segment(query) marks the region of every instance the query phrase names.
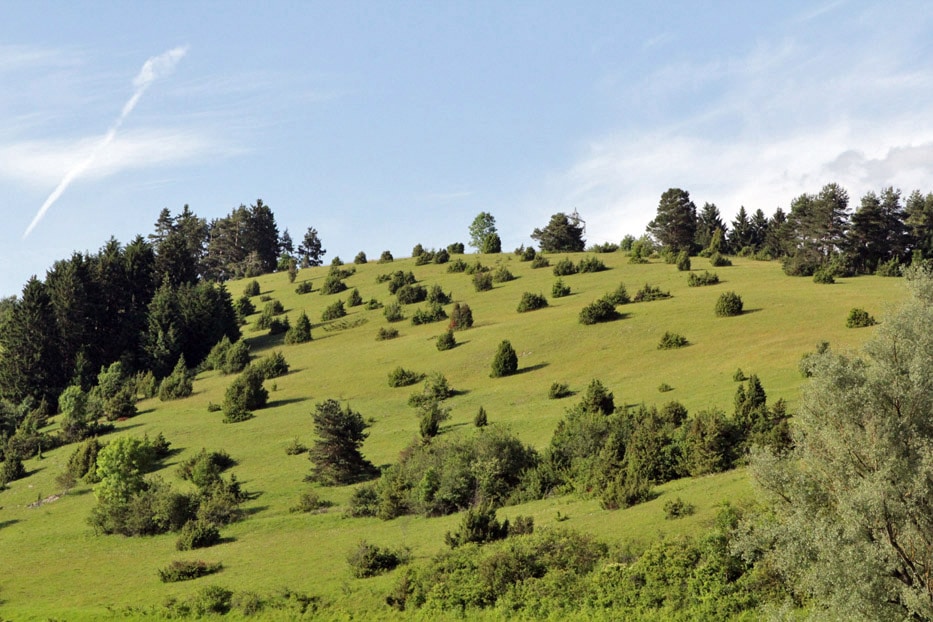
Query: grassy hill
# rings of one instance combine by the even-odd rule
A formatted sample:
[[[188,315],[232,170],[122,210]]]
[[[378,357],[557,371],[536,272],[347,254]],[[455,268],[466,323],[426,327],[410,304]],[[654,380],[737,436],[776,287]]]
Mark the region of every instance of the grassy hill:
[[[288,512],[308,485],[302,481],[311,466],[305,455],[287,456],[285,449],[296,437],[306,444],[313,442],[311,412],[315,403],[331,397],[345,401],[373,423],[363,453],[377,465],[389,465],[418,434],[418,421],[406,398],[419,387],[389,388],[386,374],[396,367],[445,374],[458,395],[447,403],[453,410],[442,434],[473,434],[472,416],[483,406],[491,423],[509,426],[522,440],[542,449],[572,399],[548,400],[549,385],[559,380],[579,392],[595,377],[615,394],[616,404],[660,404],[677,399],[691,411],[717,406],[731,413],[737,367],[759,376],[770,400],[786,398],[792,409],[803,380],[797,367],[800,356],[825,339],[836,349],[856,349],[874,329],[846,329],[845,320],[851,307],[862,307],[881,319],[887,306],[904,297],[899,280],[871,276],[837,280],[832,286],[784,276],[778,263],[736,259],[734,266],[712,269],[705,259],[694,258],[693,269],[718,272],[720,285],[688,288],[687,274],[661,262],[633,266],[622,253],[597,255],[609,270],[563,277],[573,294],[555,300],[549,295],[555,278],[550,268],[535,269],[512,254],[464,257],[491,266],[505,264],[516,279],[477,293],[468,274],[447,272],[447,265],[416,266],[413,259],[358,265],[346,283],[366,300],[395,301],[377,276],[397,270],[412,271],[421,285],[437,284],[473,309],[475,327],[455,334],[460,345],[442,353],[434,345],[447,323],[412,326],[408,320],[394,324],[401,336],[384,342],[374,339],[379,328],[388,325],[381,311],[352,306],[343,321],[320,324],[323,308],[348,294],[320,295],[327,268],[302,269],[294,285],[283,272],[258,278],[263,295],[281,300],[292,323],[305,310],[314,323],[312,343],[285,346],[279,337],[252,330],[258,313],[243,330],[255,357],[280,349],[292,368],[289,375],[267,382],[271,404],[246,423],[226,424],[207,405],[220,403],[232,377],[209,372],[198,375],[193,396],[178,402],[141,401],[138,416],[118,424],[116,434],[164,434],[176,451],[157,474],[180,488],[175,466],[201,449],[225,449],[238,463],[232,470],[255,497],[245,504],[246,519],[222,530],[224,543],[206,550],[175,552],[175,534],[137,539],[94,535],[86,522],[95,498],[90,486],[81,484],[56,500],[31,508],[26,506],[60,491],[55,483],[74,447],[63,447],[25,463],[30,474],[0,494],[0,547],[6,571],[0,577],[0,616],[15,619],[100,619],[111,608],[156,605],[171,597],[183,598],[209,582],[262,594],[286,587],[321,597],[334,611],[357,611],[384,618],[393,615],[381,602],[396,578],[351,579],[345,560],[348,550],[363,537],[375,544],[412,547],[415,564],[444,547],[443,535],[460,521],[458,516],[428,519],[408,516],[390,521],[342,518],[342,509],[352,490],[348,487],[319,490],[335,506],[321,515]],[[707,525],[720,501],[750,499],[754,491],[742,470],[664,484],[657,499],[626,510],[604,512],[596,501],[567,495],[500,510],[501,516],[532,515],[540,528],[569,516],[566,525],[613,541],[646,543],[666,532],[693,533]],[[622,306],[623,319],[587,327],[577,321],[581,308],[623,283],[631,295],[647,282],[673,294],[670,299]],[[177,584],[160,584],[156,571],[178,558],[224,562],[224,571],[209,578]],[[497,345],[507,338],[519,355],[519,374],[504,378],[488,377]],[[717,318],[712,310],[720,293],[732,290],[743,298],[746,312],[734,318]],[[679,521],[664,521],[662,504],[674,494],[697,505],[697,513]],[[549,307],[525,314],[515,311],[523,291],[547,295]],[[686,348],[659,351],[657,343],[666,331],[681,333],[690,341]],[[301,280],[311,280],[315,291],[300,296],[294,289]],[[227,283],[236,299],[244,282]],[[407,318],[422,305],[404,306]],[[659,393],[662,382],[674,389]],[[586,255],[568,255],[575,263]]]

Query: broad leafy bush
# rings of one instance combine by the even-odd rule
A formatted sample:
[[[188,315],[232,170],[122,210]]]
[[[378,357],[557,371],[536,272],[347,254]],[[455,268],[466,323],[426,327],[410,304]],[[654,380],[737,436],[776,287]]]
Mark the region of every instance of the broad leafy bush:
[[[852,308],[849,313],[846,323],[847,328],[856,328],[872,326],[877,323],[874,317],[872,316],[865,310],[860,308]]]
[[[689,287],[695,287],[713,285],[719,283],[719,279],[718,274],[705,271],[702,273],[690,273],[687,283]]]
[[[593,302],[582,309],[579,315],[579,320],[581,324],[588,325],[615,320],[622,316],[615,310],[615,305],[609,300],[603,298]]]
[[[516,310],[520,313],[536,310],[547,307],[548,305],[547,299],[541,294],[536,294],[528,292],[524,292]]]
[[[688,344],[687,338],[680,334],[668,332],[665,332],[658,345],[658,349],[674,349],[684,347]]]
[[[283,376],[289,372],[289,366],[283,354],[279,351],[274,351],[256,362],[255,366],[262,378],[266,380]]]
[[[453,549],[469,543],[482,544],[506,538],[509,533],[509,523],[507,519],[502,522],[498,521],[495,508],[487,504],[476,508],[470,508],[463,516],[456,532],[446,532],[445,537],[445,543]]]
[[[235,461],[223,450],[208,452],[204,448],[200,452],[180,463],[176,470],[178,476],[193,483],[200,488],[208,487],[218,482],[223,471],[235,465]]]
[[[572,275],[577,273],[577,268],[570,259],[565,257],[559,261],[554,267],[553,274],[558,277]]]
[[[451,397],[454,393],[453,389],[450,387],[448,379],[440,372],[432,372],[425,380],[421,393],[412,394],[409,398],[408,404],[415,407],[426,403],[443,401]]]
[[[732,291],[722,293],[717,301],[715,308],[715,312],[717,316],[722,317],[739,316],[743,310],[743,302],[740,296]]]

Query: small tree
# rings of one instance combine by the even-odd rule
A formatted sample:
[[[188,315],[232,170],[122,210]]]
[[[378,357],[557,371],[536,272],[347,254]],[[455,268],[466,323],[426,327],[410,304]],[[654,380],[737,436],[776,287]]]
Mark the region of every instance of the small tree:
[[[849,328],[855,328],[872,326],[877,323],[874,317],[872,316],[865,310],[860,308],[852,308],[847,318],[846,325]]]
[[[480,428],[486,427],[488,424],[488,418],[485,409],[481,406],[478,411],[474,417],[474,423],[475,427]]]
[[[366,429],[368,425],[359,413],[351,410],[349,406],[343,409],[335,399],[329,399],[316,405],[313,417],[315,432],[318,438],[309,451],[309,458],[313,465],[309,479],[324,485],[341,485],[370,478],[377,473],[376,467],[362,456],[361,447],[367,436]]]
[[[386,250],[381,253],[378,263],[390,263],[394,261],[394,258],[392,254],[389,250]]]
[[[328,321],[338,319],[347,315],[343,301],[338,300],[327,307],[322,314],[322,321]]]
[[[346,303],[348,307],[353,307],[362,305],[363,301],[358,289],[354,288],[349,295]]]
[[[500,344],[492,364],[492,368],[491,377],[501,377],[514,374],[518,368],[518,359],[517,354],[508,340],[503,340]]]
[[[722,293],[716,303],[715,312],[718,317],[727,317],[740,315],[743,310],[743,300],[734,292],[731,291]]]
[[[495,224],[495,219],[490,213],[482,212],[475,217],[468,230],[470,235],[470,245],[476,249],[481,253],[496,253],[501,252],[501,245]]]
[[[365,252],[361,251],[354,257],[354,263],[359,265],[367,263],[367,257]]]
[[[547,307],[548,305],[547,301],[543,294],[536,294],[528,292],[524,292],[517,308],[518,313],[536,310]]]
[[[456,347],[457,343],[452,330],[449,330],[439,336],[436,343],[436,346],[439,351],[445,351]]]
[[[451,311],[449,328],[452,330],[464,330],[473,326],[473,320],[472,311],[468,304],[455,303]]]
[[[559,277],[555,282],[552,287],[552,298],[559,298],[567,296],[571,294],[571,288],[564,283]]]
[[[285,338],[285,344],[296,344],[308,342],[312,340],[311,327],[310,321],[306,313],[302,311],[297,320],[294,326],[290,327],[286,333]]]
[[[691,271],[691,263],[690,258],[686,250],[681,250],[678,254],[676,258],[676,266],[679,271]]]
[[[162,380],[159,389],[159,400],[165,401],[184,398],[190,396],[193,390],[193,384],[183,356],[181,354],[171,374]]]
[[[225,422],[236,422],[243,421],[252,417],[251,411],[262,408],[266,405],[268,398],[268,392],[263,386],[264,377],[260,368],[250,365],[231,384],[227,389],[222,407]]]
[[[478,292],[488,291],[493,289],[493,276],[488,272],[476,272],[473,276],[473,282],[475,290]]]

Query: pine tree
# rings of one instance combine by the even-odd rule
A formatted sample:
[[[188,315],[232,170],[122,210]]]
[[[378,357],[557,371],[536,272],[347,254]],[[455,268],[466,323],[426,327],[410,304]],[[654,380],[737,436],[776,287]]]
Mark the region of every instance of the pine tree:
[[[358,412],[352,411],[349,406],[342,408],[336,400],[329,399],[316,405],[313,415],[315,432],[318,438],[309,451],[309,458],[313,465],[309,479],[325,485],[342,485],[369,478],[377,473],[376,467],[361,455],[361,447],[367,436],[365,429],[369,426]]]
[[[491,377],[501,377],[513,374],[517,371],[518,365],[518,359],[515,351],[508,340],[503,340],[500,344],[492,364],[492,368]]]

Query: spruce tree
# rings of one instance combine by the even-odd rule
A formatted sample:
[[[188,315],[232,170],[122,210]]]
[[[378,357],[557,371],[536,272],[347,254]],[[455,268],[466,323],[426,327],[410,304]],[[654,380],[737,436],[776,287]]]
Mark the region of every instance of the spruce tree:
[[[492,365],[491,377],[499,377],[506,376],[516,373],[518,366],[518,359],[515,351],[508,340],[503,340],[500,344]]]
[[[315,433],[318,438],[309,451],[309,458],[313,465],[309,479],[325,485],[343,485],[371,477],[377,473],[376,467],[361,455],[361,447],[367,436],[365,429],[369,426],[358,412],[352,411],[349,406],[342,408],[337,400],[329,399],[316,405],[313,415]]]

